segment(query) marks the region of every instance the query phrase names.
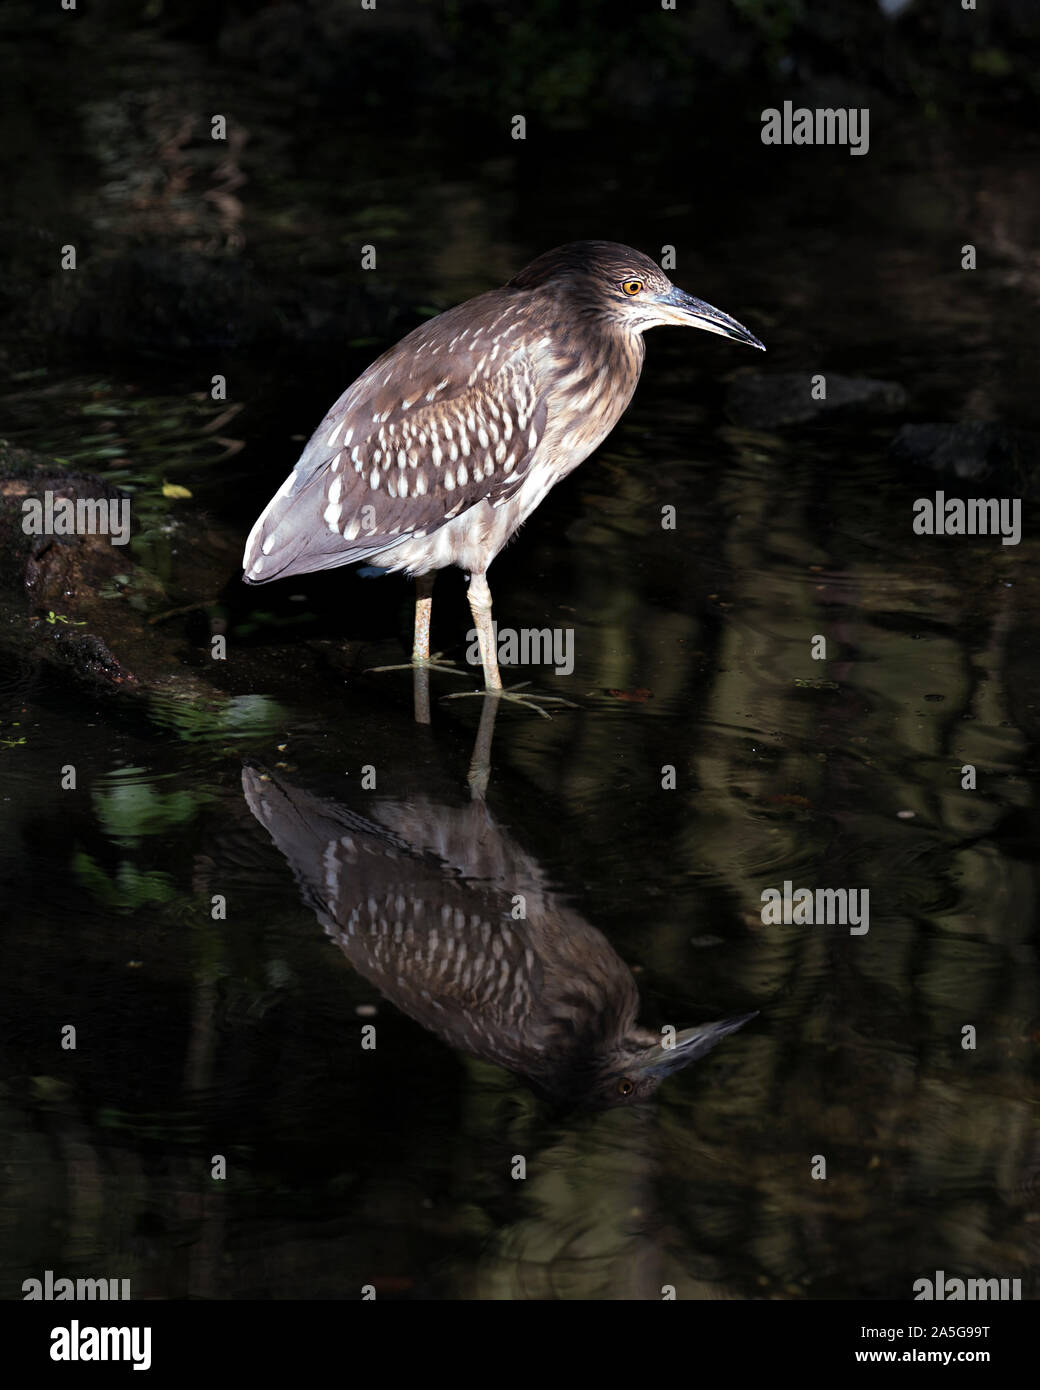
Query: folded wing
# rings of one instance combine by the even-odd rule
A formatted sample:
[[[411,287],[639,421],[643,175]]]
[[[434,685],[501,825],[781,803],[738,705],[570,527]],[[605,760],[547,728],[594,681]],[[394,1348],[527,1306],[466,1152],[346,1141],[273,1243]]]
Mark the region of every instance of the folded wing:
[[[497,506],[514,494],[523,481],[546,426],[545,394],[538,381],[538,354],[525,337],[526,315],[521,301],[503,303],[500,291],[460,306],[418,328],[369,367],[328,412],[289,477],[261,515],[248,538],[243,562],[246,581],[254,583],[351,563],[389,551],[397,541],[423,538],[483,501]]]

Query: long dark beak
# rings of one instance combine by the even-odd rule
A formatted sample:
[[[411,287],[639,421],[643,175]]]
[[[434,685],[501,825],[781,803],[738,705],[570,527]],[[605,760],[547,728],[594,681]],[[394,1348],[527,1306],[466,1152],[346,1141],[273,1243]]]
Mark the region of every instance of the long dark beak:
[[[713,1049],[723,1038],[739,1029],[757,1015],[755,1011],[725,1020],[708,1023],[677,1033],[673,1047],[655,1046],[639,1063],[638,1071],[662,1078],[675,1072]]]
[[[658,299],[658,304],[668,311],[667,322],[702,329],[751,346],[760,350],[766,351],[764,344],[739,322],[713,306],[688,294],[674,286],[669,292]]]

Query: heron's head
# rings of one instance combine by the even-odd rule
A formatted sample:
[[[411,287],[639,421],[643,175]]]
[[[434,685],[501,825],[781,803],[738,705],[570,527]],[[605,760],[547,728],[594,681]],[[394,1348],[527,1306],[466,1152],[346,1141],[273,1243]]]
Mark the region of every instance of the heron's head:
[[[571,242],[535,259],[508,283],[516,289],[546,289],[558,298],[635,335],[669,323],[681,328],[696,328],[765,350],[765,345],[735,319],[673,285],[663,269],[647,256],[617,242]]]
[[[566,1105],[596,1110],[637,1104],[650,1098],[665,1079],[710,1051],[724,1038],[756,1016],[756,1011],[680,1031],[664,1040],[642,1028],[634,1027],[607,1047],[602,1046],[576,1056],[558,1058],[556,1068],[542,1068],[537,1076],[528,1078],[538,1091]]]
[[[654,326],[673,325],[697,328],[764,350],[764,344],[739,322],[711,305],[679,289],[653,260],[632,248],[613,242],[587,241],[565,245],[541,255],[509,282],[512,287],[523,289],[545,288],[609,321],[614,326],[639,334]]]

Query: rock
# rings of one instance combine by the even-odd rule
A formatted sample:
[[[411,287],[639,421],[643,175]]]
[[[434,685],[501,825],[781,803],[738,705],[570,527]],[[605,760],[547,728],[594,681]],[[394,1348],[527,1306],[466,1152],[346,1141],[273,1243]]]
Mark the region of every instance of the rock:
[[[107,640],[90,629],[98,608],[98,594],[130,565],[126,547],[113,545],[111,534],[80,529],[69,535],[27,530],[24,503],[31,498],[43,509],[49,493],[51,513],[86,502],[103,504],[98,512],[108,518],[112,503],[129,517],[129,499],[116,488],[91,475],[61,469],[58,465],[24,451],[0,446],[0,585],[11,591],[12,602],[3,602],[27,638],[31,634],[37,656],[96,687],[134,685],[135,674],[113,653]],[[114,633],[126,631],[124,614],[111,612]]]
[[[890,445],[890,456],[899,463],[928,469],[961,479],[986,480],[1019,495],[1036,495],[1040,489],[1040,436],[1012,429],[996,422],[965,422],[959,423],[910,424],[902,426]]]
[[[0,584],[27,592],[35,605],[60,605],[64,599],[95,591],[121,569],[120,550],[113,546],[108,534],[36,534],[26,528],[25,500],[34,499],[42,503],[49,492],[54,504],[93,501],[103,503],[106,514],[111,503],[128,504],[127,496],[97,477],[63,469],[24,450],[7,448],[0,444]]]
[[[855,409],[883,412],[902,408],[906,402],[906,393],[898,384],[882,380],[826,374],[826,399],[816,400],[812,395],[814,372],[793,373],[749,372],[738,377],[731,385],[726,402],[727,413],[733,422],[751,428],[765,429],[808,421],[837,410],[848,411]]]
[[[170,511],[159,526],[152,517],[139,535],[145,544],[112,544],[112,536],[81,526],[70,535],[26,533],[24,500],[53,498],[51,516],[57,517],[57,501],[123,503],[128,498],[102,478],[62,468],[56,461],[0,442],[0,669],[39,670],[95,698],[105,696],[163,711],[162,719],[191,737],[203,730],[233,736],[271,716],[272,700],[256,691],[283,687],[318,699],[325,692],[331,705],[342,700],[341,643],[243,645],[233,633],[236,597],[245,594],[240,579],[242,533],[189,506]],[[228,634],[234,660],[213,659],[213,637]]]

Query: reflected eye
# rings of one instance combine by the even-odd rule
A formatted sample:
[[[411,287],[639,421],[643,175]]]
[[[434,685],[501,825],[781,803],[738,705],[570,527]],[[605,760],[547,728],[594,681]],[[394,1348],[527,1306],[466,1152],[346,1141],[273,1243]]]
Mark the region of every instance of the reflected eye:
[[[624,293],[628,295],[635,295],[642,291],[643,287],[643,281],[636,279],[628,279],[620,283]]]
[[[618,1082],[617,1090],[619,1095],[626,1096],[632,1094],[635,1088],[631,1080],[625,1078]]]

